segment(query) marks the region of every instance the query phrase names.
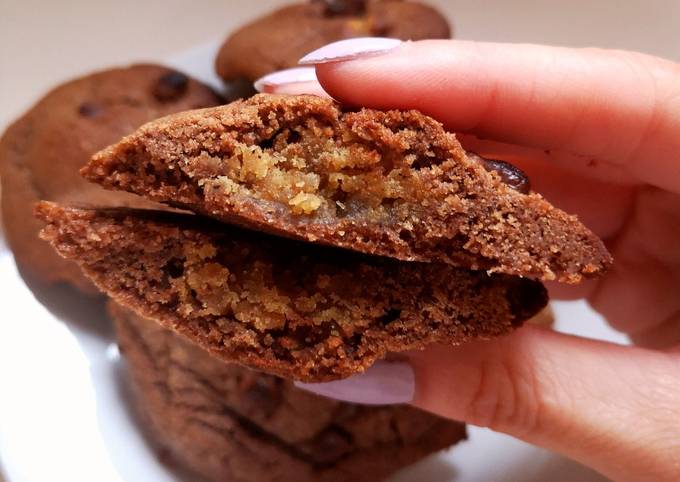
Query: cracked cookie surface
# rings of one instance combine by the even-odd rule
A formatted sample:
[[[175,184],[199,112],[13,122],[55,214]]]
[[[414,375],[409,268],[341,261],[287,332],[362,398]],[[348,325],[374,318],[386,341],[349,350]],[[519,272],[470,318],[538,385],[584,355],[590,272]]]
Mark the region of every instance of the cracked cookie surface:
[[[316,396],[298,389],[290,382],[218,360],[152,321],[144,319],[111,301],[108,308],[115,323],[118,341],[136,389],[137,406],[150,428],[155,440],[172,462],[185,466],[212,480],[228,480],[234,482],[256,482],[311,481],[356,482],[380,480],[399,469],[465,438],[465,425],[441,419],[408,406],[370,407],[340,402]]]

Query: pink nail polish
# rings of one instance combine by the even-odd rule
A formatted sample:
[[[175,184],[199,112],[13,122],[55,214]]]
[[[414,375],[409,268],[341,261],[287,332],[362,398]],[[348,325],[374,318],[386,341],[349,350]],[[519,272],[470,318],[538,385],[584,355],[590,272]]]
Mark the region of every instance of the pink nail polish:
[[[343,40],[331,43],[309,53],[300,59],[299,64],[304,65],[316,64],[349,60],[368,55],[378,55],[389,51],[400,45],[402,41],[397,39],[378,37],[363,37]]]
[[[260,92],[272,92],[276,91],[278,87],[290,84],[316,83],[317,81],[314,67],[297,67],[293,68],[277,71],[264,76],[254,82],[255,89]]]
[[[379,361],[362,373],[342,380],[322,383],[308,383],[294,382],[297,387],[319,395],[344,401],[370,405],[386,405],[408,403],[413,399],[415,388],[415,382],[413,369],[408,363],[402,362]]]

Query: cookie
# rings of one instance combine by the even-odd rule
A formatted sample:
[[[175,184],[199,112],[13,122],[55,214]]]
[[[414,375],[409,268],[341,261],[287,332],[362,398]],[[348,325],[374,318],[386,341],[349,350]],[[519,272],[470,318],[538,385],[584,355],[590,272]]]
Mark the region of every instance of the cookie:
[[[452,134],[445,131],[440,123],[416,111],[344,110],[330,99],[307,95],[295,96],[262,94],[217,108],[179,114],[149,123],[130,136],[95,155],[82,172],[85,177],[110,189],[124,190],[230,222],[278,234],[404,260],[437,261],[473,269],[575,283],[605,271],[612,261],[601,240],[573,217],[552,206],[537,193],[529,192],[526,176],[511,165],[466,153]]]
[[[281,482],[294,480],[298,482],[346,482],[379,481],[401,468],[448,447],[465,438],[465,425],[448,421],[407,406],[363,406],[326,399],[295,388],[291,382],[216,360],[171,332],[111,302],[110,311],[115,323],[119,345],[135,387],[136,405],[163,455],[163,460],[189,469],[211,480],[227,480],[233,482]]]
[[[194,215],[133,210],[95,210],[68,208],[45,202],[38,204],[37,215],[48,224],[41,234],[63,256],[75,260],[97,286],[123,305],[174,330],[226,361],[234,361],[274,374],[310,382],[342,378],[361,371],[388,353],[417,349],[434,342],[453,344],[505,334],[539,311],[548,300],[541,283],[520,277],[466,270],[439,263],[409,263],[273,237],[253,231],[246,231]]]
[[[331,42],[348,38],[377,36],[397,38],[404,40],[443,39],[451,37],[451,31],[447,21],[441,14],[429,6],[416,2],[388,0],[330,0],[310,2],[286,6],[243,27],[231,35],[220,48],[215,64],[218,75],[228,82],[245,79],[250,83],[262,76],[274,71],[296,66],[300,58],[309,52]]]
[[[109,192],[83,180],[78,171],[94,153],[152,119],[179,111],[217,105],[220,101],[211,89],[179,72],[158,65],[135,65],[95,73],[66,83],[54,89],[8,128],[0,140],[0,174],[2,181],[2,211],[7,238],[17,263],[24,272],[46,283],[65,282],[70,283],[87,292],[96,293],[95,288],[80,272],[76,265],[59,257],[38,238],[40,224],[32,215],[34,203],[42,199],[103,205],[127,205],[140,206],[153,204],[121,192]]]

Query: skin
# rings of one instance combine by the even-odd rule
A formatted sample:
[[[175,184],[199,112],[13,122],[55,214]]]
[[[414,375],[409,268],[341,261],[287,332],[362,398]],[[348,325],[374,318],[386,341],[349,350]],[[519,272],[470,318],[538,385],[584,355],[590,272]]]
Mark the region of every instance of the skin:
[[[615,327],[628,334],[636,346],[622,346],[570,336],[528,326],[504,338],[454,348],[439,346],[409,356],[415,375],[415,405],[443,416],[490,428],[567,455],[616,480],[680,480],[680,65],[666,60],[632,52],[454,41],[424,41],[403,44],[384,54],[316,65],[317,77],[326,93],[346,104],[385,109],[417,109],[438,119],[458,135],[467,148],[515,163],[529,173],[534,189],[558,206],[573,213],[605,240],[616,262],[607,275],[576,287],[550,286],[553,297],[584,298]],[[281,89],[290,93],[296,89],[289,85]]]

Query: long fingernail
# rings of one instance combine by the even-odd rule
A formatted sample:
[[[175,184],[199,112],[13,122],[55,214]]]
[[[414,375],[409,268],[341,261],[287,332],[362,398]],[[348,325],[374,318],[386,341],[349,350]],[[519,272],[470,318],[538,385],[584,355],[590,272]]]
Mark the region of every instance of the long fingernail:
[[[363,37],[343,40],[331,43],[309,53],[299,60],[299,64],[304,65],[316,64],[348,60],[369,55],[376,55],[384,53],[393,49],[403,42],[397,39],[378,37]]]
[[[319,395],[339,400],[356,403],[372,405],[385,405],[407,403],[413,399],[415,387],[415,382],[413,369],[408,363],[381,361],[370,367],[363,373],[343,380],[321,383],[308,383],[294,382],[297,387]]]
[[[297,67],[271,73],[260,78],[254,82],[255,89],[260,92],[272,92],[279,86],[291,84],[299,84],[317,81],[314,67]]]

